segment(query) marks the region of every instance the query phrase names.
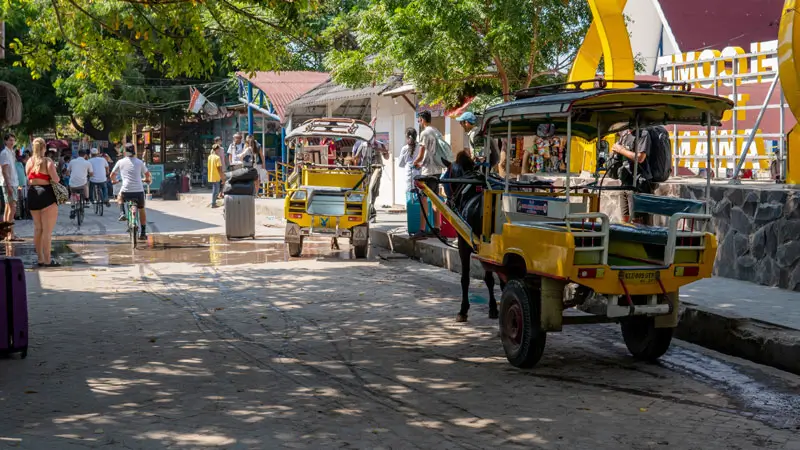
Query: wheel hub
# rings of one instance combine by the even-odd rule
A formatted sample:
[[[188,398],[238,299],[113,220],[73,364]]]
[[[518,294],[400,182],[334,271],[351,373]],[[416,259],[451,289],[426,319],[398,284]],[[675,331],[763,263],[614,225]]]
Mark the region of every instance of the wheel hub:
[[[520,345],[522,341],[523,331],[523,315],[521,306],[516,298],[506,311],[506,320],[504,320],[504,324],[505,324],[503,332],[504,336],[515,345]]]

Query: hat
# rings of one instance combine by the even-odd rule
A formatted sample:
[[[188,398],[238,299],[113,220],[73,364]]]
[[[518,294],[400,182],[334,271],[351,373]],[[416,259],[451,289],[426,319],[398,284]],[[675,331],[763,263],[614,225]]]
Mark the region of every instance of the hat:
[[[134,155],[135,153],[135,149],[133,144],[131,143],[126,143],[124,147],[124,153]]]
[[[474,113],[467,111],[469,112],[464,112],[462,115],[455,119],[459,122],[463,122],[465,121],[469,123],[474,125],[477,121],[477,118]]]
[[[95,155],[99,153],[98,149],[96,148],[91,148],[90,153],[93,155]]]

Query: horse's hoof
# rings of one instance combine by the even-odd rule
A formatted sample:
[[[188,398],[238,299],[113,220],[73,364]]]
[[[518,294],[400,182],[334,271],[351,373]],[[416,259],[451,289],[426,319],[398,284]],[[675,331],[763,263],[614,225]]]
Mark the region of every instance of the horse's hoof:
[[[489,313],[489,318],[492,319],[498,319],[499,317],[499,311],[495,310],[490,310]]]
[[[467,315],[458,314],[456,318],[456,322],[467,322]]]

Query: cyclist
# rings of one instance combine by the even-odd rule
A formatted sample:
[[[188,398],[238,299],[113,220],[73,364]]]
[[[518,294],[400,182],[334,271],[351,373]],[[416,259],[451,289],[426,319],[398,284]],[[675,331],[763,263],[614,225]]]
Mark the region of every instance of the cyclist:
[[[66,173],[69,178],[69,184],[70,192],[80,195],[84,199],[88,199],[89,191],[89,178],[93,175],[92,166],[87,159],[87,151],[82,149],[78,151],[78,157],[71,160],[66,169]],[[73,207],[70,213],[70,219],[74,219],[77,210]]]
[[[110,205],[108,194],[107,177],[109,173],[109,164],[97,148],[91,148],[91,159],[88,159],[92,166],[93,174],[90,180],[90,198],[93,202],[102,201],[108,208]],[[99,186],[102,199],[95,198],[95,186]]]
[[[141,228],[140,239],[146,239],[146,226],[145,195],[142,177],[148,185],[151,181],[151,175],[143,161],[139,159],[135,156],[135,150],[132,143],[127,143],[124,147],[124,158],[117,161],[110,175],[112,182],[117,183],[117,174],[121,175],[122,183],[122,187],[120,191],[121,200],[119,221],[125,221],[125,203],[128,201],[135,201],[139,212]]]

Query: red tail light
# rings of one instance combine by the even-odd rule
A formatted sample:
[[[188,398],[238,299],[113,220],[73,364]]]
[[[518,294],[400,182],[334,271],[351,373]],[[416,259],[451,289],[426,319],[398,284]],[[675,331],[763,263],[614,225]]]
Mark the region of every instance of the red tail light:
[[[348,219],[348,221],[353,222],[360,221],[361,219],[360,217],[354,216],[349,216]]]
[[[699,266],[679,266],[675,268],[675,277],[695,277],[699,275]]]
[[[578,271],[578,278],[599,278],[603,276],[604,270],[595,268],[579,268]]]
[[[290,217],[294,219],[302,219],[303,215],[301,214],[291,214]]]

